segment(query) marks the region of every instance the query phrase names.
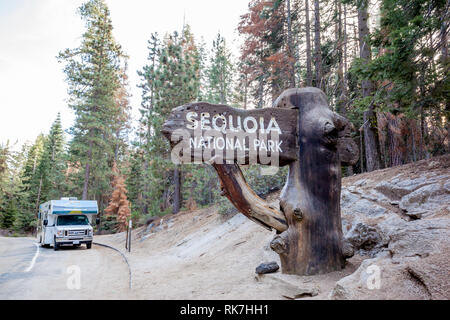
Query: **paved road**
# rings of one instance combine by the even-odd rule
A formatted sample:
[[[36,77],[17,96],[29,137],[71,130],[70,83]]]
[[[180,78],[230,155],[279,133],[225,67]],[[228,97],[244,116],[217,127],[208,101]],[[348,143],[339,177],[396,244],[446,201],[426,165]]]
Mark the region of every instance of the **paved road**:
[[[43,248],[37,245],[34,238],[16,238],[0,237],[0,299],[122,299],[133,298],[132,291],[128,288],[129,282],[129,276],[127,266],[118,253],[112,250],[94,245],[88,251],[84,245],[78,248],[67,247],[55,252],[52,248]]]

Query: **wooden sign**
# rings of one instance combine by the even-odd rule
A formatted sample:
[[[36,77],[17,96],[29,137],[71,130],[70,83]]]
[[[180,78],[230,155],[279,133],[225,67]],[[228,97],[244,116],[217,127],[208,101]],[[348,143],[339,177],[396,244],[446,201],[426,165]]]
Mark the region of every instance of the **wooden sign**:
[[[359,151],[351,136],[353,127],[349,121],[329,108],[326,95],[318,88],[299,88],[285,90],[274,103],[275,108],[245,110],[205,103],[195,103],[174,108],[162,131],[172,144],[172,159],[175,163],[194,162],[210,162],[215,169],[221,182],[222,194],[228,198],[236,208],[250,219],[269,229],[275,229],[277,233],[269,246],[279,254],[283,274],[311,275],[341,270],[352,251],[344,241],[341,228],[340,203],[341,177],[341,164],[352,165],[358,160]],[[260,198],[247,183],[239,165],[256,163],[277,166],[290,165],[286,183],[280,195],[279,207]]]
[[[195,162],[193,163],[206,162],[220,164],[230,163],[247,164],[265,164],[275,166],[282,166],[296,160],[298,151],[297,144],[297,110],[291,109],[270,108],[249,110],[238,109],[224,105],[217,105],[202,102],[185,105],[174,109],[165,123],[162,131],[172,144],[172,160],[178,159],[180,163]]]

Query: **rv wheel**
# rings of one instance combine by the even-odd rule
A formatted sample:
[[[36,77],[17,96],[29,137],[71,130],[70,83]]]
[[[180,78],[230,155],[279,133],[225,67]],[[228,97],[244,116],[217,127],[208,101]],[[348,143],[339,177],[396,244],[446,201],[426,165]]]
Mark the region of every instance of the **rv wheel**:
[[[59,246],[56,241],[56,237],[54,240],[54,251],[57,251],[59,248]]]
[[[88,242],[90,243],[86,243],[86,247],[87,249],[91,249],[92,243],[93,242]]]

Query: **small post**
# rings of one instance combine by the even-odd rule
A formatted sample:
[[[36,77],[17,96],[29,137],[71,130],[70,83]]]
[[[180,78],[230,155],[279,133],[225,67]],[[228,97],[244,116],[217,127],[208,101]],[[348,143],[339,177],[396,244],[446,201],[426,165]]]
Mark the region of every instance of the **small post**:
[[[129,231],[127,232],[128,236],[128,252],[131,252],[131,238],[132,224],[132,220],[129,221],[128,229]]]
[[[126,230],[126,235],[125,248],[127,251],[128,247],[128,241],[129,235],[128,236],[129,232],[128,224]]]

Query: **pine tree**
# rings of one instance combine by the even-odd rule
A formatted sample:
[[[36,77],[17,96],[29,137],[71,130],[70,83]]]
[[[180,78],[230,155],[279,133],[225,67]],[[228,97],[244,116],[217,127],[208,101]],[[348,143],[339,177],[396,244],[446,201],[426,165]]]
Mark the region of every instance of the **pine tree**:
[[[156,70],[160,54],[160,41],[157,33],[153,33],[148,41],[148,46],[149,54],[147,58],[150,64],[143,67],[143,71],[138,71],[138,73],[144,81],[138,86],[142,89],[142,99],[140,111],[141,114],[139,132],[139,140],[137,143],[138,149],[133,153],[132,164],[133,166],[131,174],[129,177],[135,187],[134,190],[135,197],[133,202],[140,210],[143,214],[147,214],[149,210],[149,197],[151,196],[148,182],[151,178],[151,170],[149,170],[149,164],[151,160],[151,156],[155,146],[153,138],[154,136],[153,124],[152,122],[158,114],[156,109],[155,98],[157,91],[156,85],[158,84]]]
[[[9,173],[8,162],[10,155],[9,144],[9,140],[6,145],[0,144],[0,214],[6,210],[7,201],[8,183]]]
[[[27,203],[25,210],[31,214],[35,210],[36,206],[39,202],[42,186],[44,176],[43,167],[48,165],[43,164],[44,155],[48,155],[45,152],[45,147],[47,143],[47,137],[41,133],[36,139],[34,144],[30,148],[27,152],[25,156],[25,165],[23,173],[21,175],[21,179],[23,183],[24,190],[28,195]]]
[[[152,38],[149,60],[151,64],[145,67],[140,74],[143,79],[143,108],[141,108],[141,136],[145,146],[146,182],[148,188],[146,192],[146,207],[151,214],[158,214],[166,211],[171,204],[173,212],[178,212],[181,206],[181,186],[182,174],[178,168],[171,163],[169,145],[160,132],[164,121],[173,108],[196,100],[200,94],[200,56],[189,26],[185,25],[181,38],[177,32],[166,37],[160,48],[156,45],[157,41]]]
[[[207,76],[207,94],[206,92],[207,101],[211,103],[216,103],[225,104],[229,103],[232,97],[233,81],[233,66],[229,49],[227,48],[225,39],[218,33],[216,40],[213,41],[213,46],[211,52],[210,64],[206,72]]]
[[[75,111],[75,124],[70,130],[73,137],[70,146],[71,163],[75,166],[82,165],[82,170],[77,171],[83,184],[82,192],[82,199],[87,199],[89,195],[89,188],[93,189],[90,197],[104,199],[104,194],[109,188],[109,174],[113,159],[116,145],[114,136],[118,127],[117,123],[123,121],[117,108],[116,93],[120,86],[121,62],[124,55],[119,44],[114,39],[112,33],[112,25],[109,10],[104,0],[91,0],[79,7],[79,13],[85,22],[86,31],[83,35],[81,45],[73,50],[67,49],[59,54],[59,61],[66,64],[64,70],[69,87],[70,101],[70,107]]]
[[[123,68],[120,69],[119,76],[119,80],[120,84],[115,93],[115,113],[114,117],[116,120],[112,130],[114,134],[115,145],[114,148],[114,161],[118,162],[120,154],[121,156],[126,152],[127,144],[128,131],[130,128],[130,118],[131,106],[129,101],[130,95],[128,92],[128,79],[127,70],[128,68],[127,57],[124,57],[125,62]]]
[[[18,211],[15,200],[14,198],[9,201],[5,211],[2,216],[2,220],[1,222],[2,228],[9,229],[13,226],[15,220],[18,214]]]
[[[290,14],[286,8],[286,2],[281,0],[268,1],[254,0],[249,3],[249,12],[241,16],[241,20],[238,27],[239,32],[246,37],[241,48],[241,54],[240,59],[242,63],[241,72],[246,73],[249,85],[251,83],[252,94],[258,108],[264,107],[265,102],[265,98],[268,94],[273,102],[283,90],[292,86],[295,81],[295,74],[293,75],[292,67],[295,62],[294,48],[290,49],[293,44],[289,42],[289,36],[290,20],[285,16]]]
[[[64,146],[65,142],[61,122],[60,114],[58,113],[57,117],[52,125],[44,144],[44,150],[41,161],[36,172],[36,177],[39,181],[39,185],[37,197],[35,200],[35,210],[37,210],[40,203],[53,199],[58,199],[64,195],[65,185],[65,172],[66,168]]]
[[[1,224],[1,220],[13,200],[13,206],[18,208],[18,214],[14,216],[14,224],[23,212],[22,208],[28,203],[29,193],[25,188],[23,175],[27,158],[30,148],[30,146],[26,143],[22,146],[20,151],[15,151],[10,149],[9,141],[4,145],[0,145],[0,166],[2,167],[0,173],[0,226]]]
[[[125,179],[120,173],[115,162],[112,170],[114,174],[112,185],[113,189],[112,195],[108,207],[104,210],[107,216],[111,215],[115,217],[118,224],[118,232],[125,231],[129,220],[131,211],[129,202],[127,198],[127,191],[125,185]]]

